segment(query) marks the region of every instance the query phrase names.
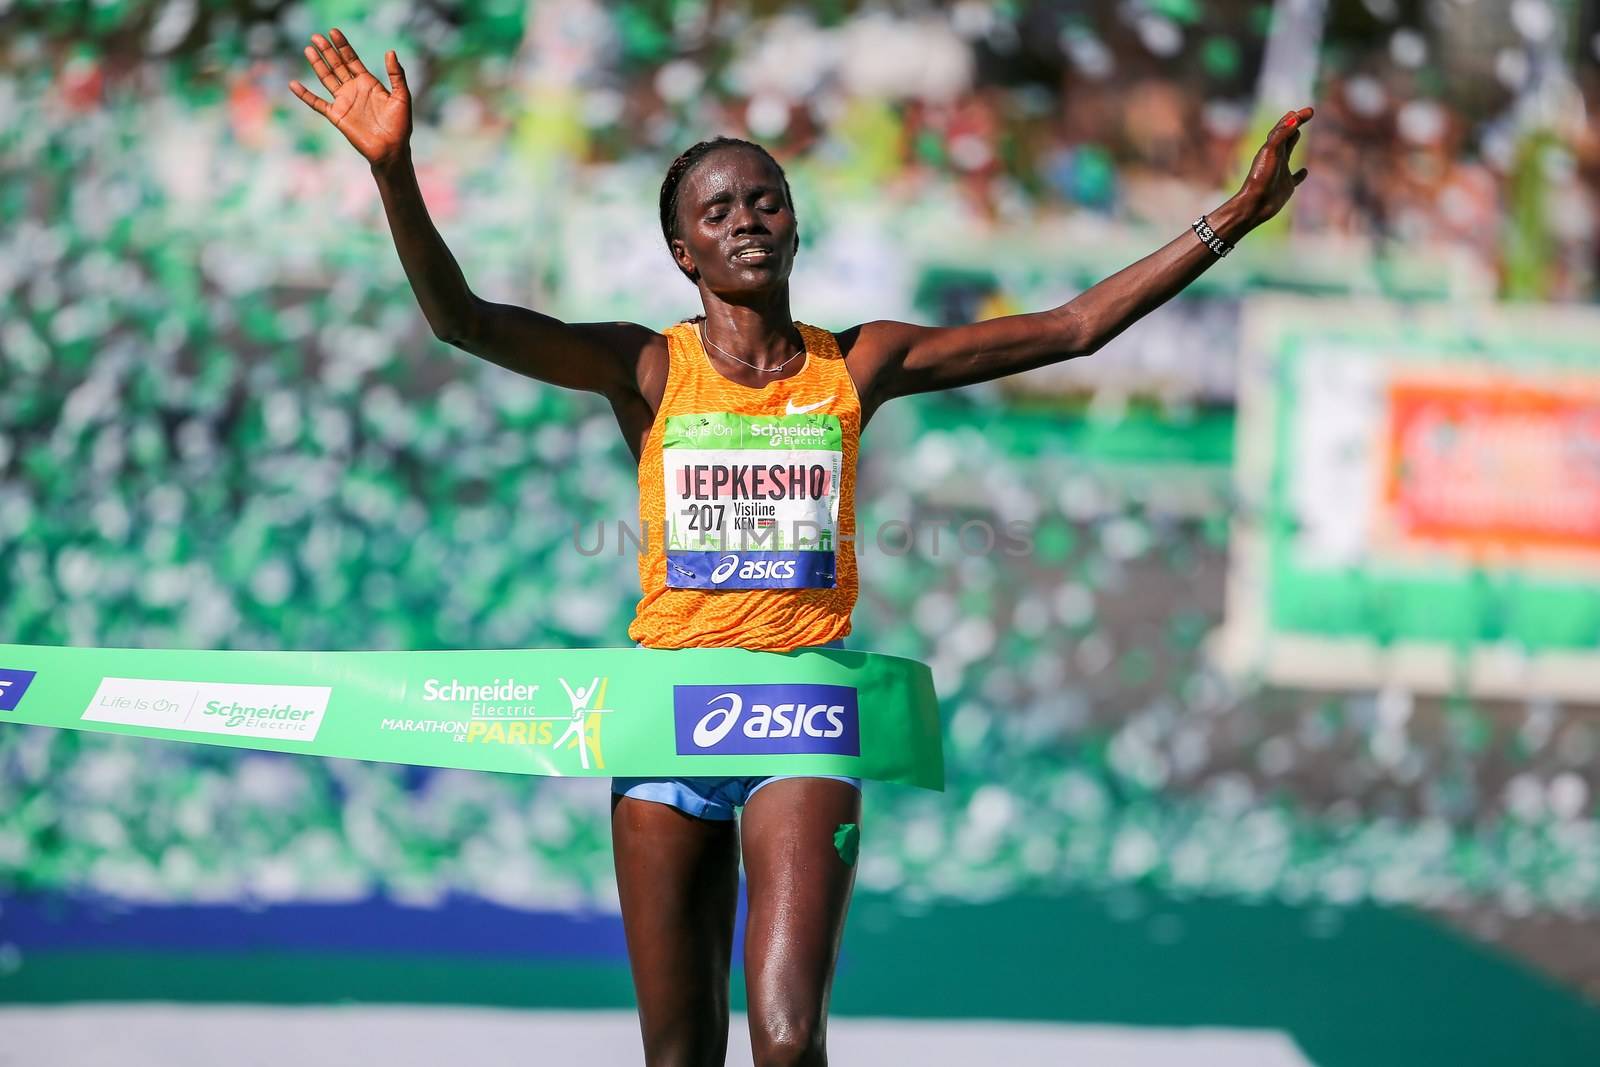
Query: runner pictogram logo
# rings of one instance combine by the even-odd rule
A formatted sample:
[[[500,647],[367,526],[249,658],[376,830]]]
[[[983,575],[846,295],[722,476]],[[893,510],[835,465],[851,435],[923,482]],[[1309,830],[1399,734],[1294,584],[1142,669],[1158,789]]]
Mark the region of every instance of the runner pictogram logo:
[[[559,679],[572,707],[566,731],[556,740],[554,748],[577,747],[582,768],[590,770],[591,744],[596,748],[595,757],[599,760],[598,743],[599,722],[590,716],[609,713],[613,710],[595,705],[602,703],[605,684],[608,679],[597,676],[587,685],[572,687],[564,677]],[[599,764],[603,770],[603,761]]]

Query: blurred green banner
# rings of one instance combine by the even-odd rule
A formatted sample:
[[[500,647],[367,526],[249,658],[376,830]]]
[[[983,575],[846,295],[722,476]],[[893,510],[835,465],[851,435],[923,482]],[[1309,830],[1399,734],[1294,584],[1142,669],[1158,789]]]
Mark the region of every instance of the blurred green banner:
[[[1514,697],[1532,692],[1585,701],[1600,699],[1600,359],[1593,342],[1600,317],[1579,308],[1402,308],[1371,302],[1336,307],[1277,298],[1252,302],[1244,330],[1235,474],[1244,508],[1236,522],[1225,656],[1282,684],[1327,687],[1398,684],[1426,691]]]

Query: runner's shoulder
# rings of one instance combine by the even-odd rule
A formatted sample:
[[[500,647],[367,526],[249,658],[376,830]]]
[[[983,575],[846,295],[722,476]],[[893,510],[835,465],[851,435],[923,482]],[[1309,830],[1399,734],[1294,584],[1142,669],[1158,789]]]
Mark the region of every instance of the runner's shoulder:
[[[926,331],[927,327],[896,320],[872,320],[839,332],[836,336],[842,353],[848,358],[872,361],[906,347],[920,334]]]
[[[601,344],[616,354],[631,361],[641,357],[647,350],[658,346],[664,354],[667,341],[665,334],[638,323],[623,321],[572,323],[573,328],[580,330],[594,342]]]
[[[638,393],[651,403],[653,411],[664,389],[668,359],[666,334],[637,323],[616,321],[573,324],[614,358],[622,369],[627,391]]]

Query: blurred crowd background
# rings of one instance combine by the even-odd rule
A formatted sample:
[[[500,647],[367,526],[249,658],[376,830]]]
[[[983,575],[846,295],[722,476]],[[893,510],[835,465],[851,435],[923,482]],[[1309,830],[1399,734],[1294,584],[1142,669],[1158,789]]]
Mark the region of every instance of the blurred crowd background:
[[[1594,916],[1600,908],[1600,722],[1578,702],[1271,689],[1221,672],[1206,650],[1225,614],[1240,306],[1267,291],[1419,301],[1594,303],[1600,298],[1600,8],[1580,0],[1290,0],[741,4],[703,0],[420,3],[10,0],[0,18],[0,638],[21,643],[216,648],[446,648],[623,644],[637,589],[632,557],[577,552],[572,529],[635,516],[635,475],[606,404],[484,366],[432,339],[399,270],[367,168],[340,135],[288,93],[309,34],[339,26],[374,70],[396,48],[417,100],[414,158],[433,215],[478,294],[566,316],[668,324],[698,310],[661,247],[654,196],[666,163],[691,142],[722,132],[761,140],[789,167],[805,241],[795,280],[797,314],[835,329],[880,316],[947,322],[1052,305],[1169,238],[1234,190],[1266,123],[1303,101],[1318,108],[1300,149],[1311,176],[1287,213],[1181,299],[1085,364],[886,408],[862,452],[862,521],[1030,521],[1037,532],[1028,558],[866,551],[854,644],[931,663],[947,715],[950,788],[943,796],[870,788],[861,887],[915,904],[1081,887],[1288,902],[1336,931],[1340,907],[1367,901],[1429,909],[1596,995]],[[596,785],[282,757],[8,727],[0,730],[0,894],[101,894],[129,902],[441,901],[462,893],[525,909],[613,909],[605,791]],[[27,972],[27,949],[0,926],[0,982]]]
[[[1262,0],[1155,0],[791,5],[684,0],[610,4],[477,0],[467,3],[96,3],[89,18],[73,6],[17,0],[8,6],[5,57],[13,152],[73,166],[76,140],[101,155],[112,148],[98,123],[113,122],[152,165],[143,196],[203,211],[244,192],[259,204],[258,176],[294,203],[309,183],[352,172],[346,147],[294,111],[283,82],[308,73],[299,53],[310,33],[340,21],[377,71],[388,47],[398,50],[419,96],[419,156],[441,217],[470,219],[477,199],[504,185],[548,201],[551,189],[508,174],[660,164],[711,130],[757,138],[803,172],[812,198],[916,206],[938,198],[943,221],[1032,226],[1043,217],[1079,212],[1167,228],[1233,186],[1258,137],[1261,97],[1296,87],[1320,109],[1304,161],[1324,179],[1298,198],[1292,231],[1356,241],[1377,260],[1405,249],[1457,253],[1504,295],[1568,300],[1592,298],[1596,287],[1595,192],[1600,176],[1600,62],[1595,9],[1576,0],[1316,0],[1310,38],[1279,47],[1273,71],[1265,64],[1274,9]],[[136,115],[171,139],[154,149]]]

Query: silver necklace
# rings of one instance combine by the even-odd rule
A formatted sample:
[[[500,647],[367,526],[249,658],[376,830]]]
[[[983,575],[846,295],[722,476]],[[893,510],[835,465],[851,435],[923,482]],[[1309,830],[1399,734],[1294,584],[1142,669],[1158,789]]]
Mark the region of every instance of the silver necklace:
[[[706,327],[706,321],[701,319],[699,332],[702,341],[725,357],[761,373],[775,373],[783,369],[796,358],[805,354],[806,350],[804,346],[798,351],[776,366],[770,368],[762,367],[744,360],[736,356],[710,341]]]

